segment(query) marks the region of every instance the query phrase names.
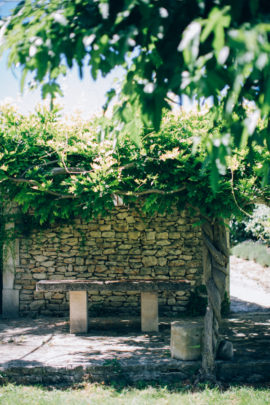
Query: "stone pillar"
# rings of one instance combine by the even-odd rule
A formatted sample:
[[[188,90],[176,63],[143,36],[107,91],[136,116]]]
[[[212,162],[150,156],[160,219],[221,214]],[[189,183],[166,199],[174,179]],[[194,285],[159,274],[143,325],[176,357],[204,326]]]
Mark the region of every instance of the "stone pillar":
[[[158,312],[158,295],[157,293],[149,292],[142,292],[141,295],[141,330],[147,332],[158,331],[159,327]]]
[[[5,231],[7,235],[6,240],[3,245],[3,279],[2,302],[2,311],[3,317],[10,318],[18,316],[19,310],[19,290],[14,289],[16,268],[19,264],[19,243],[18,239],[14,239],[14,233],[15,225],[13,222],[5,223]]]
[[[88,302],[87,291],[70,291],[70,333],[87,333],[88,329]]]

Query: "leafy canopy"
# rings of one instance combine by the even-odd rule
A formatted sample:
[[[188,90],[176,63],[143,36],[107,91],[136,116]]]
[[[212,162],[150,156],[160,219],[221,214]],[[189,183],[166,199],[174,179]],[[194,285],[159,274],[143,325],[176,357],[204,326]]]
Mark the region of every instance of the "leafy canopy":
[[[257,147],[256,156],[256,164],[250,166],[247,160],[247,151],[236,151],[228,163],[231,171],[222,177],[218,191],[214,193],[209,180],[209,166],[205,162],[205,150],[200,148],[193,152],[194,138],[208,131],[213,122],[210,114],[193,114],[177,116],[168,115],[162,120],[160,132],[144,131],[141,148],[127,136],[119,139],[117,144],[111,134],[110,128],[113,121],[101,119],[102,127],[98,119],[92,122],[77,121],[69,125],[58,118],[57,111],[40,110],[29,116],[25,117],[7,108],[0,113],[0,194],[2,198],[15,201],[24,213],[33,213],[41,223],[53,222],[58,219],[69,219],[78,215],[88,219],[99,214],[106,215],[114,206],[115,200],[121,198],[126,205],[137,207],[139,205],[146,213],[163,212],[175,206],[180,210],[188,208],[208,218],[229,218],[232,214],[241,215],[241,209],[250,210],[257,198],[269,198],[269,190],[260,187],[262,171],[262,164],[268,152],[261,147]]]
[[[2,22],[1,35],[2,50],[7,49],[9,53],[9,67],[20,65],[22,69],[22,86],[29,71],[33,74],[36,84],[42,86],[43,97],[62,92],[58,83],[58,77],[66,74],[67,69],[77,64],[80,76],[83,76],[83,65],[88,66],[91,75],[95,80],[100,72],[103,77],[117,66],[122,66],[126,73],[121,92],[121,106],[117,111],[118,119],[129,124],[129,132],[137,135],[136,120],[140,119],[143,126],[152,126],[156,131],[160,127],[163,108],[169,108],[168,95],[176,96],[181,101],[183,95],[210,101],[217,120],[222,117],[219,139],[209,144],[208,153],[212,163],[212,181],[216,182],[218,173],[224,173],[226,165],[226,156],[231,153],[231,145],[243,148],[248,145],[250,153],[249,158],[253,160],[254,145],[270,145],[269,134],[270,122],[262,128],[258,125],[260,118],[268,119],[270,110],[270,2],[266,0],[184,0],[180,1],[170,0],[50,0],[25,0],[20,3],[9,18]],[[269,163],[264,163],[265,182],[269,177]],[[247,115],[246,102],[254,106],[252,114]],[[108,92],[108,103],[115,94],[115,88]]]

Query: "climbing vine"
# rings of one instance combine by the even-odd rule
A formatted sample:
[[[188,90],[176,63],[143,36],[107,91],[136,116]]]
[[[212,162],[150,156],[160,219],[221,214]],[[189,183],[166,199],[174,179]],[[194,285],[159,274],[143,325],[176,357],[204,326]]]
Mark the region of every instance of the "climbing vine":
[[[69,125],[59,118],[57,110],[52,112],[42,110],[26,117],[6,108],[0,115],[0,184],[2,200],[9,199],[21,207],[23,213],[30,213],[41,223],[51,223],[59,219],[70,219],[79,215],[87,219],[100,214],[104,215],[110,211],[114,204],[115,196],[121,197],[125,204],[136,205],[140,199],[144,211],[150,213],[158,210],[165,211],[173,204],[180,210],[188,207],[192,210],[199,210],[202,217],[213,218],[217,217],[228,218],[233,214],[242,215],[240,207],[250,211],[255,198],[269,198],[267,187],[262,188],[260,182],[260,169],[264,160],[269,158],[269,153],[260,147],[255,157],[258,161],[252,166],[246,164],[247,151],[237,151],[229,164],[230,169],[220,178],[218,190],[213,190],[209,180],[210,167],[208,166],[205,153],[199,146],[195,147],[198,134],[207,131],[211,125],[210,115],[197,114],[178,116],[169,115],[164,120],[160,131],[156,133],[146,128],[140,146],[126,137],[115,139],[111,137],[109,129],[113,122],[98,119],[88,122],[78,121]],[[212,129],[212,136],[218,136]],[[214,130],[218,133],[218,127]]]

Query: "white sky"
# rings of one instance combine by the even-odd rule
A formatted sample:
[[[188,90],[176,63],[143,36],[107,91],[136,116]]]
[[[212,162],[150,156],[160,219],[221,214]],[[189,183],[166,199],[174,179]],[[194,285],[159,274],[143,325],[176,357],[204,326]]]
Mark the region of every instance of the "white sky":
[[[120,70],[116,68],[115,73],[111,74],[105,79],[100,77],[95,83],[91,78],[89,71],[85,70],[84,80],[80,80],[76,68],[73,68],[65,78],[60,79],[61,88],[65,96],[59,98],[58,103],[63,106],[63,113],[68,114],[80,111],[85,118],[100,112],[105,101],[105,92],[110,89],[119,75],[120,77]],[[20,92],[20,71],[14,72],[7,68],[7,59],[4,57],[0,59],[0,104],[7,103],[16,104],[19,110],[24,113],[28,113],[34,109],[36,105],[42,101],[40,89],[34,90],[29,90],[26,85],[22,95]]]
[[[121,70],[117,69],[105,78],[99,78],[95,83],[90,76],[90,72],[85,67],[83,80],[80,79],[76,68],[73,68],[66,77],[60,80],[61,88],[65,96],[58,99],[59,104],[63,106],[63,112],[68,115],[74,112],[80,111],[83,117],[89,117],[100,112],[105,102],[105,94],[113,85],[116,79],[121,77]],[[7,103],[16,104],[19,110],[24,113],[28,113],[34,109],[36,105],[42,101],[40,89],[31,91],[26,85],[22,95],[20,92],[20,71],[12,71],[7,68],[7,54],[0,58],[0,104]],[[16,5],[17,1],[9,0],[0,0],[0,16],[5,16],[9,14],[10,10]]]
[[[69,115],[80,112],[83,118],[88,118],[102,111],[102,107],[106,101],[105,94],[114,85],[116,80],[121,78],[123,70],[116,68],[113,72],[105,78],[99,77],[95,83],[90,75],[89,67],[84,69],[84,76],[83,81],[79,79],[77,68],[74,67],[67,75],[66,77],[61,79],[59,83],[64,94],[57,102],[63,107],[63,113]],[[0,104],[5,103],[15,104],[21,113],[30,113],[42,100],[40,88],[33,91],[28,89],[26,84],[23,94],[20,93],[20,70],[12,71],[7,68],[7,55],[0,58]],[[17,0],[0,0],[0,18],[10,14],[11,9],[15,7]],[[191,107],[190,101],[184,96],[184,107],[188,109]]]

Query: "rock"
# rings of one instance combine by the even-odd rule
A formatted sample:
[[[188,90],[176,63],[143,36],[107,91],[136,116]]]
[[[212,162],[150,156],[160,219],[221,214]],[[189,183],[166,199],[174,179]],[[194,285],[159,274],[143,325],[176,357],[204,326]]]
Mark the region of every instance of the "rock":
[[[167,240],[168,238],[168,232],[161,232],[163,233],[158,233],[157,235],[157,239],[163,239]]]
[[[149,267],[157,265],[157,259],[153,256],[147,256],[143,257],[142,261],[145,267]]]
[[[232,360],[234,356],[233,345],[230,341],[226,340],[221,340],[220,344],[219,345],[217,353],[217,357],[218,359],[227,360]]]
[[[151,232],[147,232],[146,235],[146,240],[155,240],[156,232],[149,231]]]

